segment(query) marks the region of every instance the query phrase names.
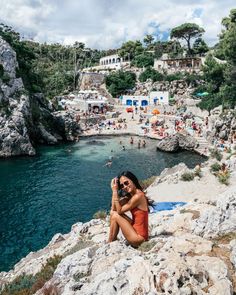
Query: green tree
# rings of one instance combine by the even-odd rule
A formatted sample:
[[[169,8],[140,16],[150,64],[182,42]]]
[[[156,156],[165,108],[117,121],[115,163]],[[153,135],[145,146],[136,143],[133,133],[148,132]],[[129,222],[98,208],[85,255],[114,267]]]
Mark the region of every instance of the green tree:
[[[181,46],[180,42],[176,40],[173,40],[169,41],[158,41],[154,43],[153,42],[154,54],[155,58],[159,58],[164,54],[162,53],[166,53],[171,57],[176,57],[180,55],[183,51],[183,49]]]
[[[225,81],[224,76],[225,65],[217,62],[212,55],[208,55],[202,68],[203,72],[203,79],[207,82],[209,90],[212,92],[216,93],[220,91],[219,90],[221,86],[224,82]]]
[[[148,47],[153,43],[154,39],[154,37],[152,35],[148,34],[144,37],[143,42],[145,43],[146,47]]]
[[[139,79],[141,82],[145,82],[147,79],[151,79],[154,82],[159,81],[163,81],[164,79],[164,78],[163,74],[162,74],[154,69],[150,67],[148,67],[144,72],[140,74]]]
[[[144,51],[144,49],[141,42],[139,41],[129,41],[125,43],[121,47],[118,52],[119,56],[120,56],[125,59],[128,60],[132,61],[133,60],[135,56],[142,54]]]
[[[219,49],[223,55],[225,60],[227,61],[227,65],[224,71],[225,82],[220,89],[220,94],[222,98],[225,107],[235,108],[236,102],[236,9],[232,9],[230,12],[230,15],[222,20],[222,24],[224,27],[220,36]]]
[[[134,88],[136,80],[136,76],[135,73],[129,72],[125,72],[121,70],[120,71],[114,72],[107,76],[105,80],[106,86],[113,97],[117,97],[122,94],[126,92],[126,91]]]
[[[200,37],[196,39],[193,44],[193,51],[195,54],[199,54],[201,55],[207,52],[208,50],[209,52],[209,49],[207,45],[204,40]]]
[[[149,66],[153,66],[154,64],[154,58],[152,54],[150,53],[142,53],[144,54],[137,55],[133,60],[132,65],[136,66],[140,68],[145,67],[145,68]]]
[[[209,55],[206,59],[205,63],[202,69],[203,69],[203,79],[205,82],[205,91],[209,93],[206,97],[203,97],[201,102],[199,103],[199,107],[203,109],[205,109],[209,111],[214,108],[222,104],[224,100],[221,93],[220,92],[221,87],[224,85],[225,80],[224,75],[224,71],[226,66],[217,62],[212,55]]]
[[[175,38],[178,39],[184,39],[187,43],[188,53],[190,54],[192,53],[191,44],[191,39],[197,38],[203,36],[201,35],[205,32],[203,28],[194,23],[185,23],[181,25],[172,29],[170,35],[171,39]]]

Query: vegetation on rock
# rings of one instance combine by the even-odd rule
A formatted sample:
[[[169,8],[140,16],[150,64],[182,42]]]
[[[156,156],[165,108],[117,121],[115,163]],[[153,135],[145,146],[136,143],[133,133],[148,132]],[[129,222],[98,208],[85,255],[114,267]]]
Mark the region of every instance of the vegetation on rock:
[[[117,97],[122,94],[129,90],[133,89],[135,86],[136,76],[134,73],[130,72],[125,72],[120,70],[120,71],[112,73],[108,76],[107,76],[105,80],[107,88],[112,95],[113,97]]]
[[[184,181],[192,181],[193,180],[195,175],[193,174],[195,173],[190,172],[186,172],[181,175],[181,180]]]
[[[1,295],[28,295],[35,294],[36,291],[42,288],[47,281],[52,277],[55,270],[57,266],[60,262],[62,258],[61,256],[55,256],[53,257],[48,259],[46,264],[44,266],[41,271],[34,276],[30,275],[22,275],[18,277],[11,283],[5,286],[4,290],[2,291]]]

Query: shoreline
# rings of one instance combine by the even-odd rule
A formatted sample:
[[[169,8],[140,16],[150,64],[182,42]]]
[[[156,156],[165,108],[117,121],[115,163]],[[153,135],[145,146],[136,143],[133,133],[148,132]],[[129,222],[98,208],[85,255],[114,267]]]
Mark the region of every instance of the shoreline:
[[[146,134],[142,135],[131,131],[128,131],[126,132],[123,131],[119,133],[115,133],[107,132],[108,133],[100,132],[96,132],[89,134],[82,134],[81,133],[80,138],[84,139],[85,138],[96,137],[109,136],[111,137],[116,136],[114,137],[123,136],[135,136],[143,138],[153,139],[154,140],[160,141],[163,139],[157,137]],[[204,154],[200,153],[196,148],[191,150],[181,149],[175,152],[171,152],[163,151],[161,152],[170,153],[175,153],[183,151],[188,151],[196,153],[201,156],[207,158],[209,158],[209,155]],[[75,142],[72,143],[76,143],[76,140]],[[79,142],[78,140],[77,143]]]

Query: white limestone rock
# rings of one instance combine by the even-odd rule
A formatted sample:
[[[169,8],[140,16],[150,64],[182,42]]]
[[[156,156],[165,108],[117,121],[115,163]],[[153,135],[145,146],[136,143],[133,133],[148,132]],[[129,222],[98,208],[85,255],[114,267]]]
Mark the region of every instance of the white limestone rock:
[[[234,186],[228,190],[220,196],[215,206],[210,209],[202,214],[201,213],[201,217],[194,222],[192,229],[195,234],[200,235],[206,238],[220,236],[232,232],[236,232],[236,186]]]

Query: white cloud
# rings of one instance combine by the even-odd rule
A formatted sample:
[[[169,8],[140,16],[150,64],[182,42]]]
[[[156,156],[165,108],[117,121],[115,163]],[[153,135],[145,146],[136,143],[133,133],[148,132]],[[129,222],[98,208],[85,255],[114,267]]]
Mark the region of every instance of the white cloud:
[[[181,0],[177,2],[173,0],[80,0],[69,0],[65,1],[61,0],[0,0],[0,21],[11,26],[22,34],[33,37],[36,41],[45,42],[58,42],[66,44],[72,44],[76,41],[83,42],[89,47],[106,49],[119,47],[124,42],[128,40],[142,40],[146,34],[150,34],[159,35],[159,37],[166,36],[170,29],[185,22],[194,22],[205,28],[204,39],[212,45],[217,42],[221,27],[221,22],[222,18],[229,15],[229,11],[236,6],[233,0],[226,0],[222,1],[212,0],[205,1]]]

